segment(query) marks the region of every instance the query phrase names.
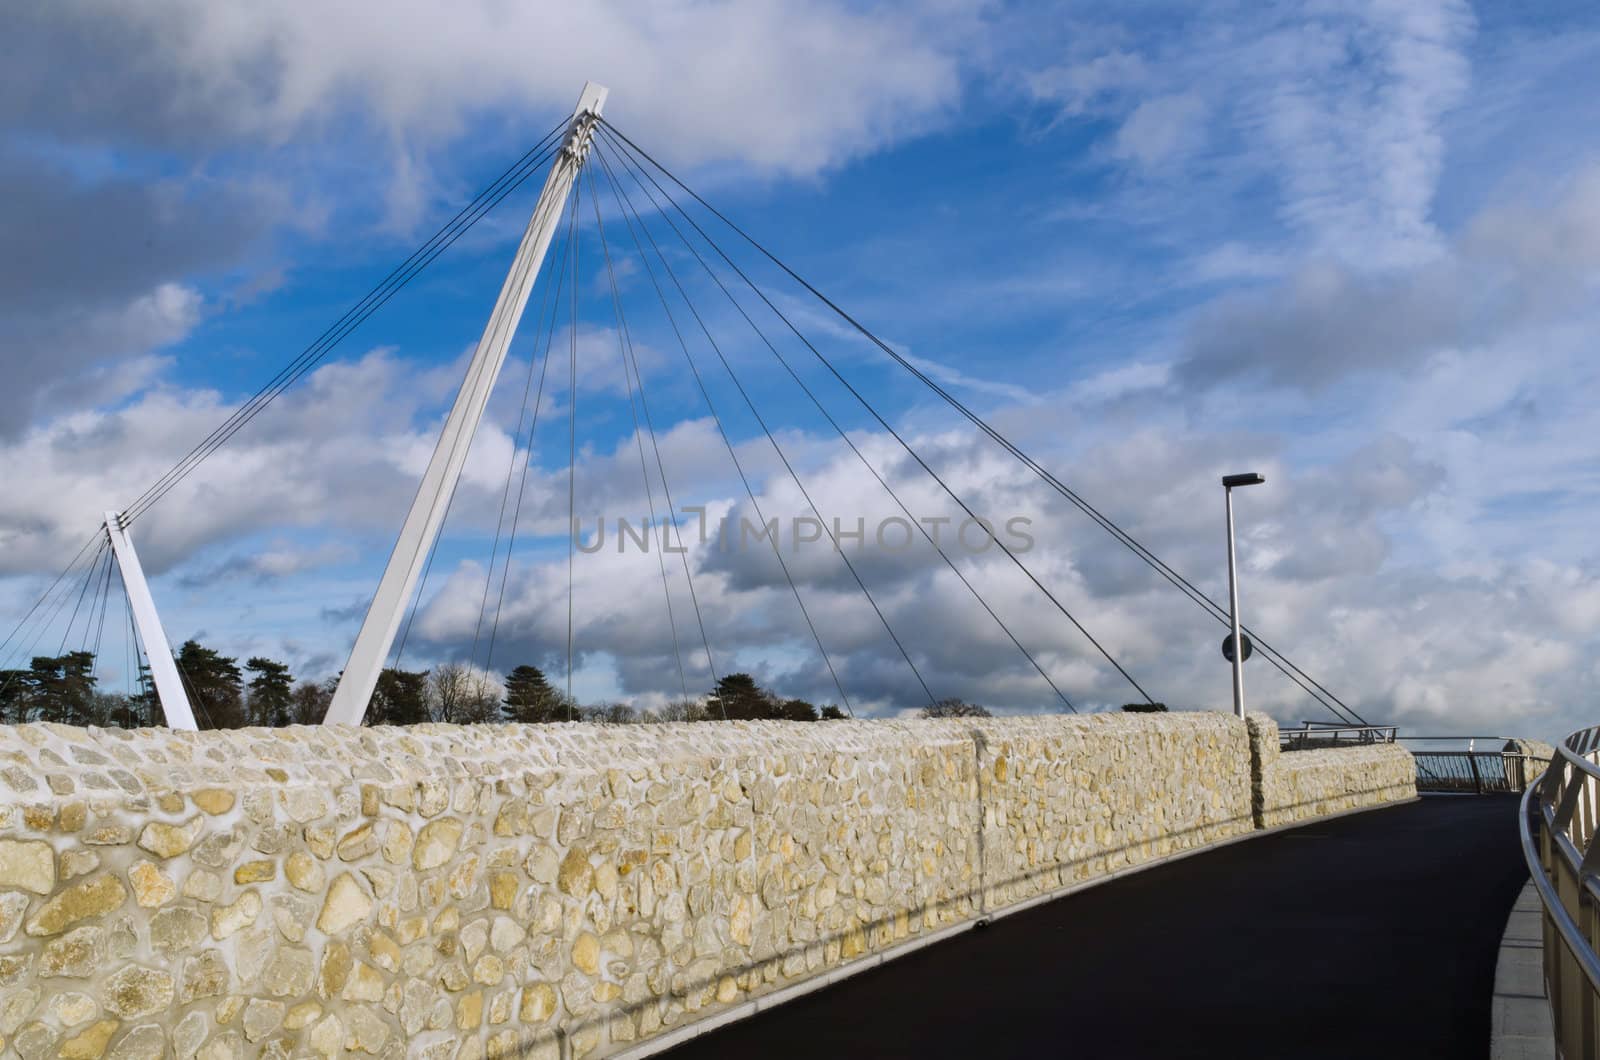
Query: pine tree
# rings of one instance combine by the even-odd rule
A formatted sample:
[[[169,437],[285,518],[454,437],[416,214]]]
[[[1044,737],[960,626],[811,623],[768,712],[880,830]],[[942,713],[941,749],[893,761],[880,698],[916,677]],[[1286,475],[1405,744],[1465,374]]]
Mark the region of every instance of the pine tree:
[[[800,721],[818,721],[818,711],[810,702],[796,698],[784,701],[780,709],[783,720]]]
[[[90,724],[92,703],[96,683],[93,652],[76,651],[57,657],[33,657],[28,671],[22,672],[19,681],[24,687],[19,696],[22,720],[49,721],[73,725]]]
[[[243,707],[241,675],[236,659],[223,656],[191,639],[184,642],[175,658],[200,725],[209,728],[240,728],[246,723]]]
[[[714,719],[743,720],[773,719],[782,717],[782,708],[774,695],[758,685],[751,675],[744,673],[734,673],[721,677],[707,703],[709,717]]]
[[[140,660],[136,679],[138,691],[129,696],[129,728],[139,728],[162,727],[166,725],[165,716],[154,688],[153,680],[149,666]]]
[[[386,667],[381,671],[366,713],[364,723],[368,725],[413,725],[430,721],[427,700],[429,674],[425,671],[407,671]]]
[[[565,720],[569,714],[566,696],[552,686],[542,672],[533,665],[518,665],[507,675],[504,705],[508,720],[521,723],[540,723]]]
[[[257,656],[249,659],[244,668],[254,675],[249,682],[248,715],[250,725],[280,727],[290,724],[292,719],[292,696],[293,680],[287,665],[267,658]]]
[[[31,671],[20,669],[0,670],[0,724],[14,725],[26,722],[31,700],[32,685],[31,680]]]

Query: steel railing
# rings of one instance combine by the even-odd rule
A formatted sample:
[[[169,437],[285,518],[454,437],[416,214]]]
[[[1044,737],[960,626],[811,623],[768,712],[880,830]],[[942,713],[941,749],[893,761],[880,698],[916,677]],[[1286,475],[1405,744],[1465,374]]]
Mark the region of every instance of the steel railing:
[[[1522,800],[1519,827],[1524,856],[1543,908],[1545,980],[1551,1004],[1558,1054],[1566,1060],[1592,1060],[1600,1055],[1600,1026],[1597,1022],[1597,1003],[1600,993],[1600,865],[1600,842],[1596,842],[1600,812],[1600,725],[1572,733],[1557,750],[1549,768],[1527,790]]]
[[[1336,725],[1307,721],[1298,729],[1279,729],[1280,747],[1283,751],[1303,750],[1396,742],[1397,726],[1376,726],[1372,725],[1352,726]]]
[[[1517,741],[1504,737],[1480,736],[1400,736],[1395,725],[1349,725],[1305,720],[1298,729],[1280,729],[1280,749],[1286,752],[1403,742],[1448,742],[1466,745],[1462,748],[1436,751],[1411,750],[1416,766],[1417,789],[1421,792],[1490,794],[1521,792],[1542,772],[1547,760],[1515,750]],[[1475,749],[1478,741],[1500,745],[1502,749],[1483,751]]]
[[[1413,751],[1418,791],[1486,794],[1523,792],[1543,770],[1548,760],[1516,752],[1488,751]]]

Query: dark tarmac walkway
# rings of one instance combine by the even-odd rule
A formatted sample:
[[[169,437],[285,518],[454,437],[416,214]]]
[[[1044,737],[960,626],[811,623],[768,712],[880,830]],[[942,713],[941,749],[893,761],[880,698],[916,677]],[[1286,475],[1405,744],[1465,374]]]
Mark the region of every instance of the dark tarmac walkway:
[[[1510,908],[1527,876],[1517,842],[1515,796],[1445,796],[1311,825],[1196,855],[1009,916],[699,1038],[665,1054],[675,1059],[1084,1057],[1088,1058],[1279,1057],[1288,1058],[1487,1057],[1489,1049],[1490,1004],[1498,945]]]

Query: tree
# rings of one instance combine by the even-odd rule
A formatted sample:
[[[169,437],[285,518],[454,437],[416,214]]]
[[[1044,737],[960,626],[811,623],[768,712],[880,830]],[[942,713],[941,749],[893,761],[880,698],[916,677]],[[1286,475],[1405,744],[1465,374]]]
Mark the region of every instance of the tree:
[[[251,725],[281,727],[292,723],[292,696],[293,682],[288,665],[257,655],[247,660],[245,669],[253,675],[248,685],[247,715]]]
[[[316,725],[321,723],[331,702],[334,689],[338,683],[335,677],[321,683],[305,680],[296,685],[291,695],[291,724],[308,725]]]
[[[100,690],[95,672],[95,658],[92,652],[80,651],[57,657],[34,657],[29,668],[0,671],[0,724],[20,724],[32,721],[49,721],[82,726],[119,727],[149,727],[160,724],[161,716],[146,669],[141,663],[137,691],[132,694]]]
[[[131,694],[129,698],[130,710],[135,720],[134,728],[167,727],[166,718],[157,693],[149,665],[140,660],[136,678],[137,691]]]
[[[583,713],[584,720],[610,724],[630,724],[639,721],[639,716],[631,706],[625,703],[617,702],[588,708]]]
[[[503,693],[497,682],[486,673],[462,662],[437,665],[430,671],[428,685],[430,714],[438,721],[457,724],[476,724],[504,722],[501,701]]]
[[[543,672],[533,665],[518,665],[507,675],[504,705],[508,720],[521,723],[540,723],[565,720],[570,713],[566,696],[549,683]]]
[[[680,699],[668,703],[661,708],[643,713],[640,718],[641,722],[650,723],[692,722],[710,720],[706,705],[693,700]]]
[[[42,718],[72,725],[89,725],[96,682],[93,653],[86,651],[75,651],[49,660],[33,659],[33,666],[38,676],[39,691],[46,711]]]
[[[795,698],[784,701],[779,708],[781,718],[785,720],[798,721],[818,721],[818,710],[810,703],[802,699]]]
[[[1163,703],[1157,702],[1153,703],[1147,702],[1123,704],[1121,708],[1122,712],[1137,713],[1163,713],[1168,712],[1168,707]]]
[[[0,707],[8,722],[49,721],[75,725],[91,724],[93,697],[95,693],[94,654],[86,651],[74,651],[58,657],[39,656],[32,659],[28,670],[9,670],[0,675]]]
[[[844,720],[847,716],[836,704],[827,704],[822,707],[820,714],[821,720]]]
[[[17,669],[0,670],[0,724],[15,725],[25,723],[30,708],[32,687],[29,670]]]
[[[758,685],[750,674],[734,673],[722,677],[718,682],[707,703],[707,713],[713,719],[744,720],[770,719],[780,717],[780,709],[775,696]]]
[[[199,722],[209,728],[240,728],[246,723],[243,705],[241,675],[236,659],[223,656],[190,638],[180,647],[176,660]]]
[[[428,673],[424,671],[407,671],[386,667],[380,673],[364,717],[364,724],[371,726],[384,725],[413,725],[430,721],[428,701]]]
[[[89,697],[87,724],[107,728],[128,726],[131,717],[130,697],[122,693],[103,692],[97,690]]]
[[[957,698],[946,698],[921,710],[920,716],[930,719],[967,718],[974,717],[992,717],[991,712],[983,706],[969,703]]]

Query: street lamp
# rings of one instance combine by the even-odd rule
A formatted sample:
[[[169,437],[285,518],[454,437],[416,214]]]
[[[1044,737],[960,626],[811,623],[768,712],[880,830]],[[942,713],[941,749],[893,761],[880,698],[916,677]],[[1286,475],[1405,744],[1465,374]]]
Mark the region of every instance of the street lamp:
[[[1257,473],[1242,473],[1223,476],[1221,480],[1225,490],[1231,637],[1224,647],[1224,654],[1231,660],[1232,669],[1234,714],[1242,719],[1244,715],[1242,664],[1246,655],[1246,648],[1241,633],[1236,567],[1232,490],[1236,487],[1264,484],[1265,478]]]

